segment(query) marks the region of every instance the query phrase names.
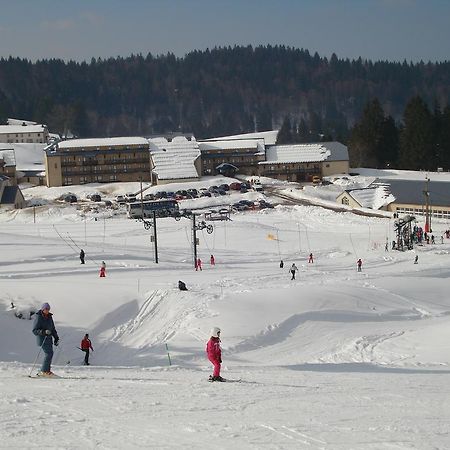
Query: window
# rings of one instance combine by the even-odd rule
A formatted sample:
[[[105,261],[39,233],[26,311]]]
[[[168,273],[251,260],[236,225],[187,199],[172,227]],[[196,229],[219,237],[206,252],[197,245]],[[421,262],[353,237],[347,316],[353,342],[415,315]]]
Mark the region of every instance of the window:
[[[342,200],[342,204],[347,205],[349,205],[349,199],[347,197],[343,197]]]

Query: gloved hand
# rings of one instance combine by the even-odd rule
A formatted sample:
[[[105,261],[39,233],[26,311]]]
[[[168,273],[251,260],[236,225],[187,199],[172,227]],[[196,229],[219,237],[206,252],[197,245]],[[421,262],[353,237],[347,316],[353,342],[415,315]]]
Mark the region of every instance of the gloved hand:
[[[54,345],[57,346],[59,345],[59,339],[55,339],[54,341]]]
[[[45,336],[46,334],[47,336],[51,335],[51,330],[47,330],[49,329],[45,330],[44,334],[45,332]]]

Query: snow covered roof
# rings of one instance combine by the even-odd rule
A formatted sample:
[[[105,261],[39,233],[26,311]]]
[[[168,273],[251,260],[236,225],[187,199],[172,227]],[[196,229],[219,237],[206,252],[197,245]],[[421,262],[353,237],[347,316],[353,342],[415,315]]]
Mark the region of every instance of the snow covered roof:
[[[294,163],[304,163],[328,161],[341,160],[348,160],[348,152],[345,146],[337,142],[328,142],[326,143],[292,144],[271,146],[266,151],[266,161],[260,162],[259,164]],[[333,156],[333,150],[338,154]]]
[[[325,142],[319,143],[322,147],[330,151],[330,155],[327,159],[327,161],[349,161],[348,147],[343,144],[339,142],[335,141],[331,141],[329,142]]]
[[[200,151],[216,150],[249,149],[253,149],[257,152],[260,148],[260,147],[264,148],[264,139],[256,139],[252,140],[244,139],[237,140],[222,140],[198,142]]]
[[[13,150],[15,154],[16,168],[17,171],[45,171],[45,155],[44,151],[43,151],[47,144],[39,143],[12,143],[8,144]]]
[[[396,203],[407,204],[421,205],[425,204],[425,199],[423,191],[426,189],[425,180],[410,180],[388,179],[384,179],[382,180],[378,180],[389,185],[391,191],[396,198]],[[430,193],[429,198],[432,205],[450,207],[450,182],[442,181],[430,181],[428,188]]]
[[[391,203],[395,201],[395,197],[391,193],[390,189],[388,185],[375,185],[367,188],[361,189],[346,190],[345,192],[349,193],[362,207],[376,210]]]
[[[262,164],[285,163],[296,163],[319,162],[326,160],[330,155],[330,151],[326,149],[319,144],[292,144],[290,145],[279,145],[270,147],[266,151],[266,161],[259,163]]]
[[[0,203],[3,204],[14,204],[16,199],[17,193],[19,191],[19,187],[17,186],[5,186],[2,197],[1,196]]]
[[[11,166],[16,166],[16,161],[15,157],[14,150],[13,148],[9,148],[5,149],[0,148],[0,159],[4,161],[6,167]]]
[[[46,127],[43,125],[0,125],[0,134],[9,134],[30,133],[43,133]]]
[[[198,178],[198,174],[194,164],[195,160],[200,157],[199,143],[194,140],[189,140],[182,136],[178,136],[169,141],[162,137],[149,139],[151,156],[153,161],[154,167],[153,172],[157,174],[158,179],[163,180],[192,178]]]
[[[138,146],[148,145],[148,140],[142,137],[114,137],[110,138],[100,138],[78,139],[72,139],[56,143],[59,149],[65,149],[93,147],[110,147],[119,146],[134,145]]]
[[[268,131],[249,133],[213,138],[207,139],[204,141],[211,141],[238,140],[259,139],[263,139],[266,146],[275,145],[277,138],[279,130],[272,130]]]
[[[7,120],[7,124],[10,125],[21,125],[25,123],[27,125],[38,125],[38,123],[33,121],[18,119],[12,118],[8,118]]]

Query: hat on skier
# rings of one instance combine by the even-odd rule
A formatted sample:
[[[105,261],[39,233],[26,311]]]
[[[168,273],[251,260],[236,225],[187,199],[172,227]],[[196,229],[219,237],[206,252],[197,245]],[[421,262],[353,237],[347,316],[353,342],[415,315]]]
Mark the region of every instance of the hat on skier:
[[[211,330],[211,336],[214,337],[219,337],[220,332],[221,332],[220,328],[216,327],[213,327]]]
[[[45,310],[45,309],[49,310],[51,309],[49,303],[43,303],[41,307],[41,310]]]

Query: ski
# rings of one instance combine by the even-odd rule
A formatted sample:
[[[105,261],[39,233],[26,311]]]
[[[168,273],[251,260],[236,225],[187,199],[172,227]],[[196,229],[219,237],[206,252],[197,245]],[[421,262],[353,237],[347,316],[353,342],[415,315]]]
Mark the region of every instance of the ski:
[[[88,377],[84,377],[66,376],[53,375],[51,376],[46,376],[35,374],[37,375],[27,375],[28,378],[35,379],[61,379],[78,380],[82,380],[89,379]]]
[[[210,376],[208,380],[210,382],[218,382],[216,383],[225,382],[233,382],[237,383],[243,381],[240,379],[228,379],[222,378],[222,380],[221,381],[217,380],[213,380],[211,376]]]

